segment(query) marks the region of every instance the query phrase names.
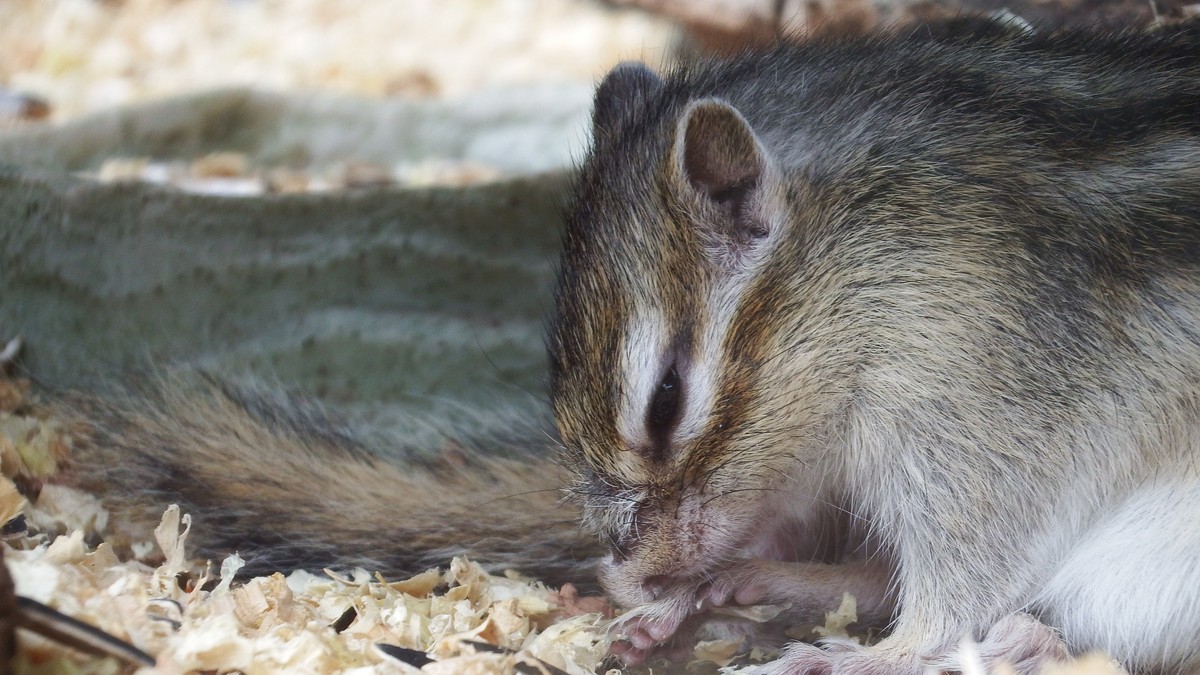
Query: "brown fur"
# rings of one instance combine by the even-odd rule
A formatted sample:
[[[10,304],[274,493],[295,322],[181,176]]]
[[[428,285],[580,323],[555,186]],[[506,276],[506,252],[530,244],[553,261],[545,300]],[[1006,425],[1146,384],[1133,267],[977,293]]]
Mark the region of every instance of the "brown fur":
[[[570,208],[550,338],[551,398],[566,469],[555,468],[535,431],[514,429],[515,440],[478,439],[443,457],[377,450],[319,409],[206,379],[157,381],[130,395],[73,399],[64,405],[85,431],[77,478],[146,528],[171,500],[197,515],[203,554],[252,548],[258,568],[357,564],[410,573],[460,551],[557,581],[583,578],[599,550],[571,523],[577,516],[609,546],[598,575],[616,601],[639,608],[618,651],[633,663],[688,639],[714,603],[795,602],[792,615],[811,618],[848,588],[864,599],[864,619],[890,624],[890,636],[874,648],[792,646],[770,669],[785,673],[916,675],[927,665],[954,665],[953,648],[963,636],[981,639],[988,659],[1014,658],[1027,674],[1062,651],[1050,624],[1073,650],[1108,648],[1132,670],[1168,673],[1200,668],[1200,531],[1200,169],[1200,31],[1193,25],[1140,34],[1017,35],[991,25],[964,33],[961,26],[943,31],[812,43],[681,68],[661,79],[640,65],[621,65],[600,85],[594,116],[594,141]],[[570,484],[578,506],[560,510],[556,489]]]
[[[570,211],[552,332],[552,402],[587,524],[614,545],[600,578],[619,603],[641,607],[622,653],[633,662],[671,638],[685,639],[706,599],[736,597],[735,589],[762,578],[765,597],[829,597],[824,559],[831,536],[843,543],[835,559],[885,561],[888,572],[845,580],[894,614],[890,637],[871,651],[793,649],[775,667],[780,673],[920,673],[966,636],[981,638],[1000,623],[1024,627],[1017,611],[1033,611],[1062,631],[1072,649],[1108,648],[1132,669],[1200,668],[1200,535],[1185,525],[1200,516],[1200,26],[1169,28],[1151,34],[1022,34],[980,29],[814,42],[685,67],[658,79],[629,65],[616,70],[598,90],[598,130]],[[1015,643],[989,646],[989,653],[1017,652],[1023,629],[991,631]],[[1030,672],[1059,650],[1048,647],[1019,666]]]
[[[363,566],[395,577],[446,564],[452,555],[468,555],[494,569],[516,568],[556,583],[587,578],[587,562],[595,544],[577,531],[577,509],[561,502],[565,474],[543,458],[543,471],[529,471],[538,436],[531,427],[520,434],[524,447],[498,439],[459,439],[440,455],[405,455],[399,439],[365,441],[352,427],[316,405],[257,387],[239,387],[204,375],[175,373],[149,378],[136,389],[67,398],[59,406],[77,430],[73,479],[82,487],[102,496],[118,526],[145,540],[167,504],[177,503],[197,521],[190,540],[199,555],[218,557],[239,550],[248,560],[247,573],[304,568]]]

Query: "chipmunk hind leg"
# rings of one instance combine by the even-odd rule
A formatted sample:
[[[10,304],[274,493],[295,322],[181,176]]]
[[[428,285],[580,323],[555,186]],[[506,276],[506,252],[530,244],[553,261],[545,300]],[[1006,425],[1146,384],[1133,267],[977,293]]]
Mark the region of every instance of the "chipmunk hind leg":
[[[819,647],[811,644],[795,643],[785,648],[779,660],[764,670],[772,675],[920,675],[932,673],[992,672],[1002,663],[1021,675],[1038,675],[1047,663],[1067,660],[1067,649],[1056,631],[1028,614],[1017,612],[1002,618],[987,630],[986,635],[976,643],[968,640],[937,653],[920,653],[907,648],[913,641],[883,642],[875,648],[868,648],[849,641],[828,641]]]
[[[1200,571],[1200,478],[1194,470],[1183,469],[1174,477],[1152,480],[1082,538],[1082,543],[1073,550],[1041,593],[1034,608],[1047,622],[1059,628],[1074,653],[1104,649],[1134,673],[1191,673],[1200,671]]]

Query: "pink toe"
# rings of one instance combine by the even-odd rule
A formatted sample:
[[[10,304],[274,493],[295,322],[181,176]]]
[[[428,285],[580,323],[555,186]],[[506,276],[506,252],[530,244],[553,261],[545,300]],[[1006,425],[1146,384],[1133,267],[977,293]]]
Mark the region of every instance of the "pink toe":
[[[725,584],[711,587],[708,591],[707,598],[713,606],[723,606],[727,604],[732,594],[732,587]]]
[[[644,627],[646,631],[651,637],[660,642],[671,636],[675,632],[675,627],[665,622],[651,622]]]
[[[656,644],[657,640],[647,633],[642,631],[638,631],[628,636],[628,640],[635,649],[643,650],[651,648]]]
[[[734,595],[734,599],[737,604],[744,605],[751,605],[760,603],[764,596],[764,587],[756,585],[752,585],[743,588],[739,588]]]

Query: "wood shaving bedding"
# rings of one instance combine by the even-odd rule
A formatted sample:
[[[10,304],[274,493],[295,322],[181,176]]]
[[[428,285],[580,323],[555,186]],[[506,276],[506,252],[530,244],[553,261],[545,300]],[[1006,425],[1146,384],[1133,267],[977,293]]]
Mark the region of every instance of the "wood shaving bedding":
[[[155,534],[162,562],[155,566],[139,560],[120,561],[108,542],[89,548],[81,529],[26,550],[8,548],[5,556],[19,595],[39,600],[157,656],[157,666],[144,672],[177,673],[200,671],[259,673],[284,672],[411,672],[413,668],[389,655],[387,645],[427,653],[434,658],[421,672],[510,673],[516,664],[546,665],[572,675],[592,674],[608,649],[604,618],[598,613],[567,616],[556,601],[557,593],[534,581],[487,574],[480,566],[463,558],[454,559],[446,571],[434,570],[394,583],[359,569],[349,576],[296,572],[233,582],[243,562],[235,555],[223,560],[218,571],[206,566],[199,571],[185,553],[191,518],[170,506]],[[113,672],[114,662],[81,656],[43,639],[24,639],[20,658],[26,665],[53,664],[67,672]],[[474,643],[496,646],[498,651],[481,651]]]
[[[570,584],[558,590],[514,574],[493,575],[465,557],[401,581],[360,570],[347,574],[296,572],[234,581],[243,561],[235,554],[216,564],[191,559],[186,548],[192,520],[173,506],[166,510],[152,542],[125,542],[133,556],[122,561],[112,542],[102,541],[108,515],[94,496],[45,481],[70,452],[66,432],[30,401],[28,382],[0,378],[0,519],[8,523],[23,513],[31,531],[0,544],[18,594],[39,601],[154,656],[155,665],[135,672],[168,674],[200,672],[282,673],[424,673],[584,675],[601,672],[612,636],[607,629],[612,610],[602,598],[581,598]],[[20,633],[16,672],[111,674],[135,670],[113,658],[88,656],[24,630]],[[700,641],[687,671],[747,675],[755,672],[738,640]],[[840,607],[829,612],[824,626],[806,629],[805,636],[854,637],[855,599],[846,594]],[[1044,675],[1119,675],[1124,672],[1108,658],[1095,655],[1044,670]],[[741,607],[730,613],[749,621],[771,621],[782,607]],[[750,657],[766,661],[775,653],[755,649]],[[31,505],[16,487],[37,495]]]

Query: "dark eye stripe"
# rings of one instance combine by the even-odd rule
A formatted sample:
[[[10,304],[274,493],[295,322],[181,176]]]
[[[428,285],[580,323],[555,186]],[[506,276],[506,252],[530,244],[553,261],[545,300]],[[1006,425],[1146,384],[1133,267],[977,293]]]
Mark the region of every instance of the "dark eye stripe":
[[[673,365],[665,374],[652,395],[646,414],[646,428],[655,446],[654,451],[657,456],[661,457],[669,443],[671,433],[678,423],[681,411],[683,394],[681,378],[677,367]]]

